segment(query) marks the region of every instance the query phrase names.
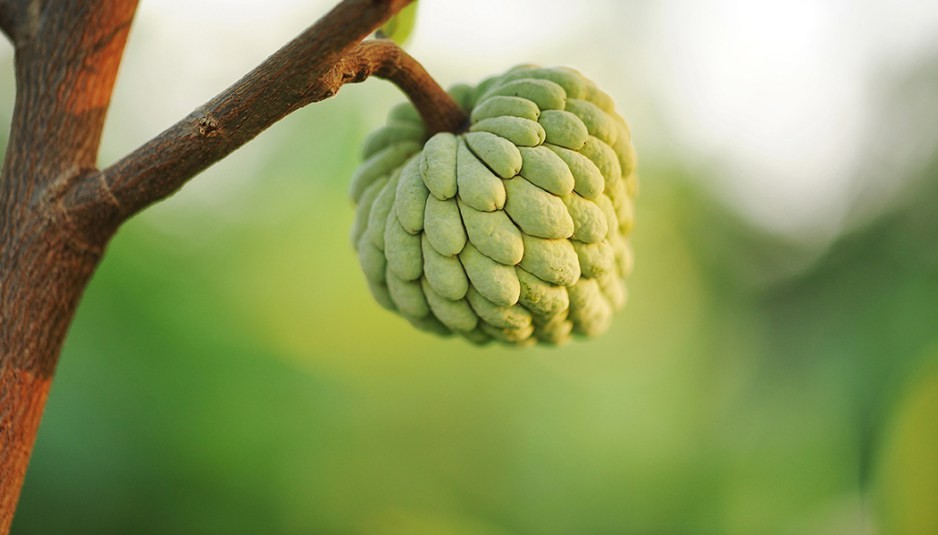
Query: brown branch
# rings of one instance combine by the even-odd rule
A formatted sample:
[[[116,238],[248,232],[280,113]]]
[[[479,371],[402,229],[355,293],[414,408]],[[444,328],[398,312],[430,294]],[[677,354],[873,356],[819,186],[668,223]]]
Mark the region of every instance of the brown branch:
[[[26,6],[30,0],[0,0],[0,31],[6,35],[10,41],[15,44],[18,40],[18,29],[21,25],[22,16],[26,11]]]
[[[390,81],[399,87],[408,97],[421,115],[430,135],[440,132],[457,132],[463,128],[468,118],[456,102],[427,72],[419,62],[390,40],[379,39],[362,43],[352,52],[343,58],[329,74],[321,81],[324,97],[336,93],[343,84],[361,82],[373,75]],[[314,98],[313,102],[323,98]]]
[[[148,142],[106,169],[84,176],[63,200],[64,206],[81,232],[89,236],[108,236],[125,220],[145,207],[172,194],[191,178],[255,137],[261,132],[288,114],[312,102],[331,96],[335,91],[319,91],[325,79],[329,79],[342,59],[353,53],[361,41],[412,0],[344,0],[326,15],[236,83]]]
[[[79,242],[54,201],[71,186],[84,170],[93,169],[112,89],[137,0],[0,0],[0,25],[15,44],[16,97],[9,139],[0,176],[0,533],[8,532],[64,337],[80,297],[100,257],[104,243]]]

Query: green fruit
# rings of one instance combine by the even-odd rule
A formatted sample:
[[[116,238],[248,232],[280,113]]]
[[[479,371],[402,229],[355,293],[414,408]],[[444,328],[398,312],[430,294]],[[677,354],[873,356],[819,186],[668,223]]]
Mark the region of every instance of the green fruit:
[[[457,158],[458,140],[452,133],[442,132],[430,138],[426,143],[420,157],[419,169],[426,187],[438,200],[446,200],[455,196],[457,192]]]
[[[411,234],[416,234],[423,230],[425,209],[428,198],[429,192],[422,179],[419,169],[419,157],[415,156],[409,160],[402,170],[397,186],[394,202],[394,211],[402,226]]]
[[[364,233],[375,247],[384,251],[385,228],[388,216],[393,211],[394,199],[400,175],[399,170],[387,180],[384,186],[377,196],[368,214],[368,225]]]
[[[520,283],[521,291],[519,299],[520,303],[535,314],[535,318],[552,316],[565,311],[569,308],[569,298],[566,286],[552,284],[544,281],[536,276],[518,267],[516,271]]]
[[[451,257],[461,252],[467,241],[467,236],[456,199],[449,199],[442,202],[431,195],[427,200],[425,208],[425,224],[424,235],[435,250],[441,255]]]
[[[576,115],[564,110],[547,110],[542,113],[539,119],[539,124],[544,128],[546,142],[558,146],[573,150],[579,150],[585,144],[590,133],[581,119]]]
[[[386,283],[391,298],[400,314],[409,319],[419,319],[428,315],[430,311],[419,281],[415,280],[406,281],[400,278],[392,271],[389,268],[386,274]]]
[[[514,267],[499,263],[483,254],[469,242],[460,254],[459,258],[471,283],[485,298],[499,306],[511,306],[518,301],[520,294],[520,283],[516,274]]]
[[[608,233],[608,225],[606,217],[601,208],[594,202],[584,198],[575,192],[562,198],[574,224],[572,239],[578,241],[586,243],[596,243],[602,241]]]
[[[528,119],[533,121],[537,121],[540,115],[540,110],[534,102],[524,98],[508,96],[495,96],[487,99],[481,104],[472,110],[471,117],[472,124],[476,124],[486,119],[506,116],[523,118]]]
[[[534,147],[544,142],[546,135],[544,128],[537,122],[526,118],[509,116],[502,116],[484,119],[472,125],[470,131],[475,132],[479,131],[491,133],[508,140],[516,146]]]
[[[390,174],[397,169],[414,154],[421,150],[421,145],[415,141],[403,141],[385,147],[370,156],[354,173],[351,180],[351,197],[357,203],[365,189],[372,183],[382,176]]]
[[[467,295],[470,305],[480,318],[488,324],[501,329],[521,329],[526,328],[532,323],[532,316],[530,312],[520,304],[516,304],[511,306],[500,306],[493,303],[486,298],[474,288],[471,287]]]
[[[535,328],[534,335],[540,342],[553,345],[558,345],[566,342],[569,338],[573,329],[573,323],[567,319],[568,313],[567,308],[557,313],[551,315],[536,317],[534,322]]]
[[[504,181],[507,197],[505,211],[513,222],[517,224],[521,231],[529,235],[549,239],[568,238],[574,233],[574,222],[562,198],[552,194],[531,183],[521,176]]]
[[[429,284],[426,279],[421,279],[421,286],[427,299],[429,306],[436,317],[447,327],[455,331],[470,331],[474,329],[478,323],[478,317],[465,299],[451,300],[438,294]]]
[[[519,148],[524,163],[520,169],[520,174],[530,182],[555,195],[562,196],[570,193],[575,188],[575,181],[570,169],[563,160],[555,152],[544,146],[530,148],[526,147]]]
[[[457,257],[441,255],[431,244],[425,233],[422,242],[422,247],[425,277],[430,286],[440,295],[451,300],[459,300],[465,296],[469,288],[469,281],[461,263]]]
[[[467,145],[473,154],[490,169],[501,178],[510,178],[516,175],[522,167],[522,157],[517,146],[512,142],[497,135],[487,132],[471,132],[463,135]]]
[[[608,145],[613,146],[616,140],[618,132],[618,126],[616,121],[597,106],[591,102],[577,99],[570,99],[567,103],[567,111],[579,119],[586,129],[589,135],[594,136]]]
[[[525,270],[546,282],[566,286],[572,286],[580,277],[581,273],[578,256],[570,240],[562,239],[544,239],[524,234],[523,238],[525,253],[519,265]]]
[[[521,78],[497,86],[486,95],[483,95],[483,99],[487,96],[513,96],[527,99],[535,103],[540,110],[564,109],[566,94],[561,86],[549,80],[530,78]]]
[[[386,221],[384,239],[384,251],[388,264],[388,269],[404,280],[414,280],[420,277],[423,271],[423,266],[420,235],[409,234],[400,223],[395,213],[391,210]]]
[[[459,202],[460,213],[470,242],[483,254],[496,261],[506,265],[514,265],[520,262],[524,253],[522,234],[509,217],[506,211],[500,210],[489,212],[481,212]]]
[[[505,200],[505,190],[500,178],[473,154],[464,140],[460,139],[457,151],[457,184],[459,197],[466,204],[480,211],[493,211],[503,207]]]
[[[474,86],[455,85],[450,92],[470,118],[464,131],[429,136],[414,106],[405,102],[390,111],[388,123],[367,138],[362,151],[364,161],[352,178],[351,196],[358,206],[351,236],[369,289],[380,305],[402,316],[418,329],[443,335],[457,334],[476,345],[494,341],[517,346],[565,343],[572,336],[594,336],[609,328],[613,312],[622,308],[628,298],[623,279],[632,271],[633,257],[628,238],[633,229],[636,192],[635,154],[627,124],[615,113],[612,99],[574,69],[523,65]]]

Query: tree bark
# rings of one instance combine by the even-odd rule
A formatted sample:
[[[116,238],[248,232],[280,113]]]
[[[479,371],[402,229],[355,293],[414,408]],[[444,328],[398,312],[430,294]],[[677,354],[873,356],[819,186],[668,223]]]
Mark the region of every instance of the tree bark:
[[[57,208],[57,199],[83,174],[93,170],[105,117],[122,52],[136,5],[136,0],[71,1],[44,2],[13,2],[12,16],[0,18],[15,47],[16,98],[10,136],[0,179],[0,532],[8,532],[62,343],[81,294],[101,256],[107,237],[92,243],[76,233],[63,211]]]
[[[281,118],[305,105],[334,95],[342,84],[361,81],[373,74],[396,82],[415,102],[432,131],[457,130],[466,122],[461,110],[416,61],[390,42],[360,42],[411,0],[345,0],[237,83],[143,146],[103,171],[96,169],[98,146],[117,71],[138,0],[0,0],[0,28],[15,45],[16,101],[9,140],[0,178],[0,533],[8,533],[61,347],[78,302],[108,243],[121,224],[143,208],[171,194],[198,173],[229,154]]]

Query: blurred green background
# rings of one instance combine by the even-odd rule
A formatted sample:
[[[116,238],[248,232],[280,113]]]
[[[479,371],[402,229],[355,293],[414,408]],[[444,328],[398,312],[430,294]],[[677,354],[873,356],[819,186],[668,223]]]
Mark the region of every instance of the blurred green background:
[[[401,97],[385,82],[371,81],[291,116],[122,229],[86,293],[62,355],[14,525],[14,533],[825,533],[938,533],[938,59],[928,41],[914,41],[898,56],[869,53],[855,82],[870,90],[833,125],[834,144],[820,153],[786,152],[814,123],[767,132],[760,140],[779,149],[759,152],[746,140],[765,133],[757,116],[746,130],[734,126],[761,110],[794,113],[776,94],[714,112],[739,121],[706,125],[706,87],[755,94],[714,73],[698,85],[672,77],[686,71],[663,52],[682,45],[648,26],[673,20],[677,9],[609,1],[574,10],[570,30],[544,42],[542,27],[520,28],[510,54],[481,54],[460,38],[485,32],[470,24],[444,46],[431,33],[451,31],[434,14],[447,8],[423,0],[412,50],[444,84],[472,81],[525,60],[576,65],[610,91],[632,125],[642,176],[629,304],[605,336],[555,349],[481,348],[420,333],[371,301],[347,237],[354,212],[345,194],[362,139]],[[230,83],[327,8],[288,2],[252,42],[238,25],[261,12],[236,4],[217,53],[196,46],[193,59],[177,54],[201,20],[144,3],[132,33],[102,153],[102,165],[113,161]],[[820,47],[818,63],[780,70],[819,110],[838,94],[824,93],[813,73],[842,68]],[[12,51],[3,44],[0,105],[4,142],[12,105]],[[744,194],[761,183],[792,188],[776,198]],[[832,50],[856,37],[820,27]],[[875,17],[862,2],[853,28],[858,36]],[[684,46],[697,50],[708,34],[686,33]],[[748,50],[745,39],[736,44],[774,67],[770,50]],[[715,18],[717,31],[752,21]],[[210,63],[189,82],[187,64]],[[661,84],[688,109],[656,90]],[[787,184],[788,169],[805,169]]]

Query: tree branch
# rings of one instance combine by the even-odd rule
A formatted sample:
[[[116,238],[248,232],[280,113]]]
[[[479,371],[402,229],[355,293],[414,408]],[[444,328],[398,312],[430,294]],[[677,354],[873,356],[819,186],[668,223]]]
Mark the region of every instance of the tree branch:
[[[28,0],[0,0],[0,31],[6,35],[11,42],[15,44],[18,39],[18,26],[19,28],[22,15],[25,11]]]
[[[312,102],[331,96],[337,88],[321,90],[325,80],[334,80],[334,72],[343,58],[351,56],[363,39],[412,0],[343,0],[339,5],[233,85],[127,156],[102,171],[90,173],[80,179],[64,198],[63,203],[77,229],[89,236],[108,236],[125,220],[147,206],[172,194],[191,178],[230,153],[288,114]],[[418,72],[407,67],[406,72]]]
[[[323,95],[313,94],[311,102],[315,102],[336,93],[343,83],[359,83],[372,75],[391,81],[405,93],[420,113],[430,135],[443,131],[455,132],[463,128],[468,118],[456,102],[427,72],[419,62],[390,40],[380,39],[362,43],[340,61],[332,71],[321,82]]]

